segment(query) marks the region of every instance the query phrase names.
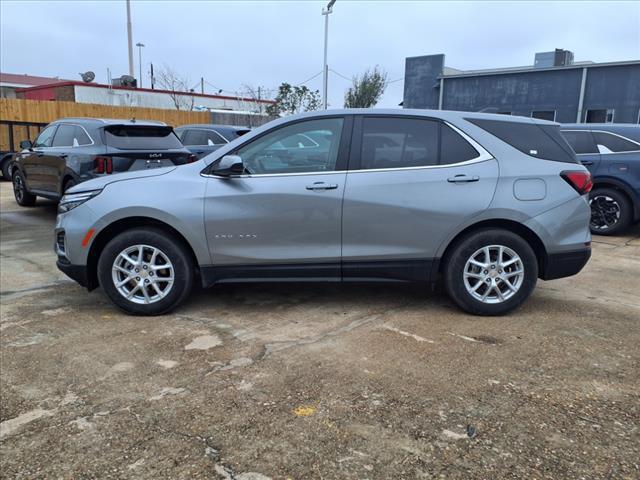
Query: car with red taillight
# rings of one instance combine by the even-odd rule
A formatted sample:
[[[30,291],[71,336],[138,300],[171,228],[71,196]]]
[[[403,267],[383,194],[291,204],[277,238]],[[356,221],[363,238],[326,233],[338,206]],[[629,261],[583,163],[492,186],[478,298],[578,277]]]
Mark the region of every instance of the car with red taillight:
[[[20,143],[21,150],[10,167],[16,201],[23,206],[33,206],[37,196],[58,201],[69,188],[84,181],[105,175],[111,175],[123,172],[175,166],[193,162],[197,158],[184,147],[171,127],[161,122],[130,120],[86,118],[65,118],[53,122],[45,127],[34,141],[25,140]]]

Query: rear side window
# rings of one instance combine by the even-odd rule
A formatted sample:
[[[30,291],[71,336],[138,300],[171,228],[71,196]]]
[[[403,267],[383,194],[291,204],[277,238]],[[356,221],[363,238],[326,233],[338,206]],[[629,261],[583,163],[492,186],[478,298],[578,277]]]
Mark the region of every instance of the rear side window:
[[[640,151],[640,145],[628,139],[605,132],[594,131],[593,134],[597,145],[602,145],[612,152],[621,152]]]
[[[441,132],[440,163],[445,165],[454,164],[471,160],[479,156],[479,152],[460,135],[447,125],[442,123]]]
[[[598,150],[597,146],[590,131],[575,131],[562,131],[562,134],[569,144],[572,147],[576,154],[597,154]]]
[[[73,145],[73,141],[76,127],[72,125],[62,124],[57,130],[54,138],[52,146],[55,147],[69,147]]]
[[[75,125],[61,124],[55,134],[52,146],[57,147],[71,147],[87,145],[91,145],[91,140],[82,127]]]
[[[124,150],[171,149],[181,149],[183,146],[171,127],[165,126],[142,126],[120,125],[105,127],[106,145]]]
[[[362,126],[361,169],[399,168],[436,165],[438,161],[438,122],[429,120],[374,117],[364,117]]]
[[[559,127],[555,125],[542,125],[534,123],[527,123],[480,119],[466,119],[470,122],[490,133],[523,153],[533,157],[547,160],[570,163],[578,163],[573,150],[561,135]]]

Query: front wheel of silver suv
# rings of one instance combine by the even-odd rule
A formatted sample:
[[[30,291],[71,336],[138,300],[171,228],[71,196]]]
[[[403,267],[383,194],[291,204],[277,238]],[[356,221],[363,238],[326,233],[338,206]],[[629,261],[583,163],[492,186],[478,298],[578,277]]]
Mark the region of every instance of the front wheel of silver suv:
[[[456,304],[469,313],[480,315],[503,315],[519,307],[535,288],[538,275],[538,264],[536,256],[528,242],[516,234],[503,229],[488,229],[471,233],[456,244],[445,260],[444,277],[446,291]]]
[[[178,306],[190,293],[193,282],[193,262],[189,253],[179,240],[159,229],[153,228],[136,228],[122,233],[112,239],[101,252],[98,264],[98,277],[100,285],[113,303],[125,312],[136,315],[160,315],[168,312]]]

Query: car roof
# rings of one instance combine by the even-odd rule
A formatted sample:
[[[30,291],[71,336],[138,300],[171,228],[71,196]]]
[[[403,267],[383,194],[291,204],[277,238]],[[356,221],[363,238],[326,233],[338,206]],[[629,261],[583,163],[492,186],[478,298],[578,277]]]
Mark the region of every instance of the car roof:
[[[463,119],[480,119],[518,123],[532,123],[546,125],[559,125],[558,123],[534,118],[520,116],[491,113],[444,110],[409,109],[357,108],[352,109],[341,109],[325,110],[301,113],[295,116],[297,118],[307,118],[337,115],[351,114],[360,115],[381,115],[404,116],[420,116],[436,118],[445,120],[450,119],[454,120]]]
[[[95,127],[101,127],[115,125],[147,126],[168,126],[164,122],[148,120],[126,119],[90,118],[92,117],[70,117],[59,119],[50,123],[54,124],[67,122],[71,122],[94,126]]]
[[[243,130],[250,130],[250,127],[238,126],[227,125],[209,124],[188,124],[186,125],[182,125],[176,128],[182,129],[187,128],[202,128],[218,130],[228,130],[232,131]]]

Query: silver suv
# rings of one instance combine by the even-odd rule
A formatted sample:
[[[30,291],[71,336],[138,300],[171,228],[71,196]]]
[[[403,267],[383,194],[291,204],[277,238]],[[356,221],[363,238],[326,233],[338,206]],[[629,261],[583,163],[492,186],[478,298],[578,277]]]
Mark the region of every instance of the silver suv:
[[[592,178],[560,134],[558,124],[525,118],[448,111],[355,109],[309,113],[277,120],[244,135],[197,162],[181,166],[133,172],[88,181],[71,189],[61,201],[54,236],[59,269],[90,290],[100,286],[115,305],[132,314],[155,315],[170,311],[187,297],[195,280],[205,287],[224,282],[363,282],[376,281],[433,283],[441,277],[449,295],[463,310],[480,315],[500,315],[515,309],[530,295],[539,277],[546,280],[577,274],[590,258],[589,206],[587,198]]]

